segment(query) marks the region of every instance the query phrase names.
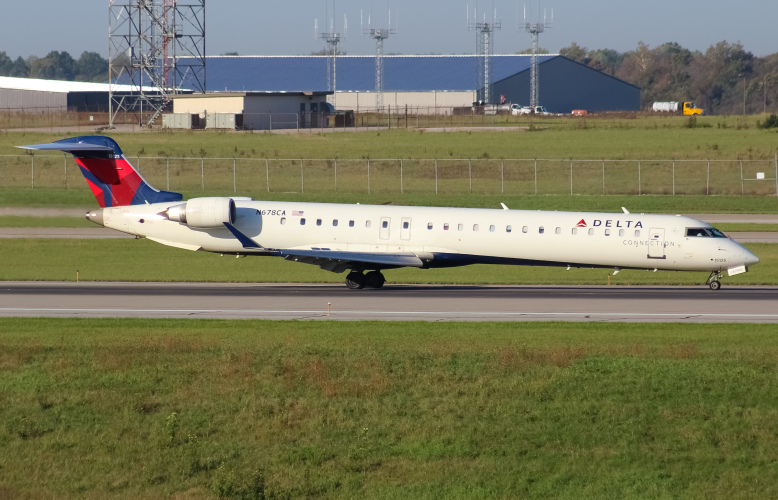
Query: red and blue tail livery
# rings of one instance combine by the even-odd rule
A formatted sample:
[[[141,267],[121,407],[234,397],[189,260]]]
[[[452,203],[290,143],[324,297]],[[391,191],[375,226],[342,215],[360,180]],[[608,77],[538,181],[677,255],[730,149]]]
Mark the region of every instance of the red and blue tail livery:
[[[59,150],[72,154],[101,208],[131,205],[137,205],[181,201],[183,198],[182,194],[158,190],[149,185],[145,180],[126,159],[117,143],[111,138],[103,136],[83,136],[65,139],[49,144],[19,146],[24,149],[43,150]]]

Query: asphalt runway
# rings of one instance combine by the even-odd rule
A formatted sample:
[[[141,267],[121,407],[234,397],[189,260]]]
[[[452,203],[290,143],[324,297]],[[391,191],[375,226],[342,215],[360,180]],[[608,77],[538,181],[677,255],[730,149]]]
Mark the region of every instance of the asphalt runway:
[[[349,290],[344,285],[264,284],[38,282],[0,282],[0,317],[69,317],[92,318],[105,317],[339,320],[504,321],[599,321],[603,322],[778,323],[778,287],[728,287],[726,281],[721,290],[715,292],[702,285],[697,287],[515,286],[448,286],[388,285],[379,290]]]

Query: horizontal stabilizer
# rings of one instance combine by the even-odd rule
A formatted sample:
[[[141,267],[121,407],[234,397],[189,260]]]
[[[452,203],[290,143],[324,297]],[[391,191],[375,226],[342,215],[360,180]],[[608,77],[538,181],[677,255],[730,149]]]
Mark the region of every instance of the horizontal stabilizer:
[[[114,148],[104,145],[80,143],[50,143],[48,144],[42,144],[19,146],[16,148],[34,150],[55,150],[62,151],[74,154],[81,151],[86,152],[103,151],[108,152],[112,152]]]
[[[183,196],[179,193],[157,190],[145,181],[138,171],[127,161],[118,145],[113,139],[103,136],[82,136],[68,138],[49,144],[18,146],[23,149],[46,151],[62,151],[72,154],[93,193],[101,207],[110,207],[182,201]]]

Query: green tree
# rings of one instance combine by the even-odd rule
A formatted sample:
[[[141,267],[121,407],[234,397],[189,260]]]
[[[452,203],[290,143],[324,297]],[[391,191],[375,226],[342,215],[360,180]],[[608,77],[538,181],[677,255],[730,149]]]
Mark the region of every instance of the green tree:
[[[62,80],[73,80],[76,75],[76,62],[68,52],[62,52],[52,51],[46,57],[34,60],[30,65],[30,76],[34,78]]]
[[[76,73],[75,80],[80,81],[103,81],[108,79],[108,61],[99,54],[95,52],[84,51],[76,63]]]
[[[577,43],[573,42],[570,46],[560,49],[559,54],[567,58],[583,64],[587,64],[587,66],[589,62],[588,53],[588,48],[579,46]]]
[[[587,56],[589,60],[589,66],[610,75],[614,75],[619,65],[623,62],[625,55],[614,50],[608,49],[598,49],[589,52]]]

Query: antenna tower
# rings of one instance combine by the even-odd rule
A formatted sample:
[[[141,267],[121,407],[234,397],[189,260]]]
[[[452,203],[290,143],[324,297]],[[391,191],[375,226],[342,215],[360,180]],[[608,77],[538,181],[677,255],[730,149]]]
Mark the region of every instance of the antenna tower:
[[[205,0],[109,0],[109,126],[113,128],[115,116],[121,111],[136,113],[141,126],[150,126],[169,105],[173,95],[185,90],[204,93],[206,89],[205,66]],[[117,93],[113,87],[118,84],[131,85],[132,91]]]
[[[334,20],[335,12],[335,2],[332,0],[332,16],[330,17],[329,1],[325,1],[326,17],[326,21],[329,27],[329,32],[318,33],[318,20],[315,20],[315,33],[316,37],[324,41],[326,45],[326,52],[328,57],[327,64],[327,89],[333,92],[333,104],[335,97],[334,93],[336,89],[336,57],[338,53],[338,47],[342,39],[346,37],[347,23],[346,17],[344,14],[344,34],[335,32]]]
[[[532,49],[531,62],[530,85],[530,105],[533,110],[539,105],[539,71],[537,58],[537,54],[539,43],[539,34],[545,31],[545,29],[553,27],[553,8],[551,12],[551,22],[546,22],[546,14],[544,8],[543,22],[534,22],[536,23],[527,22],[526,9],[526,5],[524,8],[524,21],[519,30],[523,28],[531,37],[531,45]]]
[[[473,16],[471,21],[469,4],[467,8],[467,21],[468,29],[476,32],[476,51],[477,57],[476,88],[482,85],[484,87],[477,91],[477,100],[487,104],[491,102],[492,98],[491,93],[491,81],[492,77],[491,58],[493,51],[493,34],[495,30],[501,29],[501,21],[497,17],[495,8],[492,21],[488,23],[485,13],[482,20],[478,21],[477,3],[473,11]]]
[[[384,52],[383,51],[384,40],[388,39],[393,34],[397,33],[396,28],[391,28],[391,10],[389,16],[389,28],[383,29],[372,28],[371,17],[369,15],[368,28],[363,28],[363,34],[367,35],[376,41],[375,72],[375,78],[376,106],[379,111],[383,108],[383,76],[384,72],[383,59]]]

